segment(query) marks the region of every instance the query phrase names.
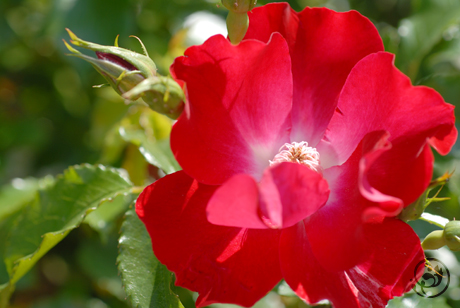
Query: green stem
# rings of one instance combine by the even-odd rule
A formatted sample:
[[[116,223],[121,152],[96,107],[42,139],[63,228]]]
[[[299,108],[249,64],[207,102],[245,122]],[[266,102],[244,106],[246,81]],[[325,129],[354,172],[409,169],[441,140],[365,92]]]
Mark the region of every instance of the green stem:
[[[418,219],[423,220],[428,222],[431,224],[433,224],[443,229],[449,221],[449,220],[441,216],[428,213],[424,212],[420,218]]]

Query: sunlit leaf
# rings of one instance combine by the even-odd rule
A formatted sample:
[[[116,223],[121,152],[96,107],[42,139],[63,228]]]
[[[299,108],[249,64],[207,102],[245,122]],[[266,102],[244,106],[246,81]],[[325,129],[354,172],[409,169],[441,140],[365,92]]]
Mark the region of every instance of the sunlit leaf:
[[[119,195],[106,202],[101,203],[101,205],[95,210],[90,213],[85,217],[84,222],[88,224],[92,228],[100,233],[100,234],[105,241],[112,230],[113,232],[116,225],[116,220],[122,216],[126,211],[134,199],[136,195],[129,194],[127,195]]]
[[[133,186],[118,170],[101,166],[82,165],[71,167],[66,170],[63,175],[58,177],[54,185],[39,191],[34,201],[26,207],[14,223],[8,237],[3,243],[5,247],[4,259],[9,276],[9,284],[13,285],[47,252],[64,238],[73,229],[79,226],[87,214],[103,202],[120,194],[127,194]]]
[[[171,291],[170,286],[172,274],[168,271],[166,267],[157,260],[153,253],[150,238],[143,224],[132,209],[127,212],[125,220],[122,226],[121,233],[119,240],[119,246],[120,252],[118,261],[124,287],[133,307],[144,308],[184,308],[176,295]]]

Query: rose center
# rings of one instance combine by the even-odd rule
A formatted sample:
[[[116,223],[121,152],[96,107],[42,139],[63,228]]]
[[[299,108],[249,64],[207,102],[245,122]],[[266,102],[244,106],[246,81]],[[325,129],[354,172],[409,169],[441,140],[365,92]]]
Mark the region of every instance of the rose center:
[[[317,172],[322,173],[322,169],[320,165],[320,155],[316,149],[312,147],[308,147],[308,143],[304,141],[299,143],[295,142],[290,143],[286,143],[279,149],[279,153],[274,157],[273,161],[270,161],[270,166],[278,164],[282,162],[292,162],[301,164],[306,166]]]

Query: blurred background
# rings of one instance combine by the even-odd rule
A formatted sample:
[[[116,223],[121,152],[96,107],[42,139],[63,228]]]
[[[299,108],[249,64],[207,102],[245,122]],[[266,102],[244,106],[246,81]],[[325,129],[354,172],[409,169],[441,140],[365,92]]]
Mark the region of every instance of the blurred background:
[[[120,136],[117,124],[129,113],[133,112],[111,88],[92,88],[106,81],[87,63],[69,55],[61,39],[69,40],[64,28],[69,28],[82,39],[110,46],[119,33],[119,46],[142,52],[139,42],[128,35],[136,35],[141,39],[161,72],[165,76],[174,58],[182,54],[187,46],[201,43],[208,37],[217,33],[226,34],[225,22],[226,10],[220,7],[217,0],[0,0],[0,186],[0,208],[26,187],[41,185],[48,175],[59,174],[70,165],[85,163],[99,163],[129,169],[127,158],[147,164],[136,148]],[[431,86],[439,91],[447,102],[460,107],[460,0],[289,0],[290,5],[298,11],[307,6],[325,6],[340,11],[354,9],[366,16],[376,25],[384,41],[386,50],[396,54],[396,66],[411,78],[414,84]],[[13,307],[88,307],[93,308],[128,307],[116,266],[118,228],[123,215],[119,212],[110,225],[96,226],[87,223],[78,228],[40,260],[33,270],[19,281],[11,302]],[[460,217],[459,201],[460,187],[460,147],[459,142],[447,157],[436,156],[436,176],[448,171],[458,170],[441,194],[452,199],[429,206],[428,211],[451,219]],[[460,291],[458,277],[460,273],[459,254],[442,249],[437,255],[449,268],[453,277],[448,292],[435,299],[425,299],[410,293],[404,300],[399,299],[392,302],[391,307],[460,307]],[[271,292],[257,307],[306,307],[281,284],[277,293]],[[410,224],[422,238],[435,228],[422,220]],[[186,307],[194,307],[193,301],[194,295],[185,290],[175,288]],[[259,5],[274,1],[258,1]],[[218,308],[230,305],[213,305]]]

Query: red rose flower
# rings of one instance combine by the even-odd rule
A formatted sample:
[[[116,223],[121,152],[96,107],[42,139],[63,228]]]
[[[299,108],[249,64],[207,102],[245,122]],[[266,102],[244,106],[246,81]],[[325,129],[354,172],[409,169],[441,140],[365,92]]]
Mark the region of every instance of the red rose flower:
[[[250,13],[250,27],[243,42],[235,47],[221,36],[214,36],[200,46],[191,47],[172,66],[173,76],[185,83],[187,104],[171,133],[172,150],[183,170],[163,178],[146,188],[137,201],[136,210],[151,236],[154,253],[177,277],[176,284],[198,292],[197,307],[221,301],[250,307],[283,279],[309,304],[328,298],[335,307],[384,307],[390,298],[401,295],[414,285],[414,266],[424,258],[419,239],[410,226],[395,217],[403,208],[416,200],[428,186],[432,176],[433,158],[430,145],[442,154],[448,153],[456,139],[453,110],[435,90],[421,86],[412,86],[409,79],[393,66],[394,56],[385,52],[377,31],[370,21],[356,12],[337,13],[325,8],[306,9],[297,14],[284,2],[253,9]]]

